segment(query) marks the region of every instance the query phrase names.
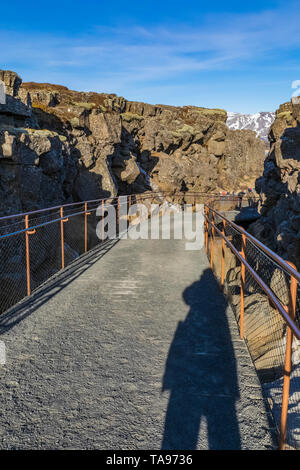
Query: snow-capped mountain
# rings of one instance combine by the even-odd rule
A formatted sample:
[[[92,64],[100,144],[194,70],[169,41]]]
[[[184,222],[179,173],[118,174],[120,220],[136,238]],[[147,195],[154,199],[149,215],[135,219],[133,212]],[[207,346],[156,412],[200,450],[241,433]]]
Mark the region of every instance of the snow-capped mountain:
[[[266,142],[268,142],[268,135],[269,129],[275,118],[275,112],[261,112],[253,114],[242,114],[235,112],[227,112],[227,125],[230,129],[235,130],[239,129],[252,130],[256,132],[257,136]]]

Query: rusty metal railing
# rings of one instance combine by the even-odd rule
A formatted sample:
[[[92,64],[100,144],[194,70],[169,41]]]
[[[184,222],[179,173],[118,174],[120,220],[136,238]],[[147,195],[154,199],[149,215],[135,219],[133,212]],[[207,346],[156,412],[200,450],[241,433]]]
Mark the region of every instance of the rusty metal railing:
[[[129,195],[121,201],[120,196],[66,204],[19,214],[0,217],[0,313],[5,311],[31,293],[45,281],[91,249],[105,241],[104,224],[102,223],[100,238],[96,234],[96,226],[104,218],[96,215],[97,209],[102,208],[103,215],[107,204],[115,206],[116,210],[116,227],[119,228],[121,204],[125,204],[127,212],[133,203],[149,203],[153,202],[160,203],[166,200],[178,203],[187,203],[194,205],[200,201],[204,202],[208,195],[204,193],[179,193],[149,192],[143,194]]]
[[[279,449],[289,447],[300,448],[299,426],[298,422],[300,414],[300,346],[298,342],[300,338],[300,308],[299,297],[300,275],[295,266],[284,260],[241,227],[231,221],[215,207],[217,201],[208,201],[204,208],[205,249],[211,266],[220,280],[221,287],[228,298],[238,321],[241,338],[245,340],[275,419],[279,429]]]
[[[245,339],[262,384],[265,395],[273,409],[273,413],[280,426],[280,449],[288,444],[298,448],[299,440],[293,427],[293,414],[299,411],[300,395],[300,353],[298,366],[297,358],[300,318],[300,276],[297,270],[240,227],[223,215],[222,211],[237,211],[245,204],[253,207],[256,198],[243,202],[242,196],[184,192],[151,192],[143,194],[128,195],[125,202],[117,197],[72,203],[0,218],[0,314],[25,297],[31,295],[38,287],[57,273],[66,268],[89,251],[105,244],[104,221],[105,208],[108,203],[116,208],[116,226],[119,230],[122,204],[126,204],[127,215],[132,204],[139,203],[146,204],[168,202],[178,204],[187,203],[195,208],[197,204],[205,204],[205,247],[211,266],[219,277],[222,288],[233,308],[240,326],[240,336]],[[101,228],[96,236],[96,227],[100,222]],[[280,406],[278,402],[278,393],[280,393]],[[258,308],[252,306],[256,303]]]

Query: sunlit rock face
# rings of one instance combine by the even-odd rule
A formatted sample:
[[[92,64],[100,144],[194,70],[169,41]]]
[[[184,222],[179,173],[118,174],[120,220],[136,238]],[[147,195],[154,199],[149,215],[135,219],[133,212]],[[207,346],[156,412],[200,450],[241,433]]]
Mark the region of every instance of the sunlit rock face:
[[[253,131],[232,130],[226,125],[227,113],[220,109],[208,109],[194,106],[178,107],[132,102],[113,94],[77,92],[58,85],[31,83],[24,83],[15,72],[0,71],[0,79],[5,84],[6,102],[0,105],[0,144],[1,214],[40,208],[63,203],[155,190],[176,191],[180,190],[209,192],[238,190],[253,186],[256,179],[263,172],[264,145]]]
[[[261,194],[262,200],[260,210],[262,217],[258,222],[251,226],[251,230],[271,247],[287,259],[293,262],[300,268],[300,179],[300,104],[296,102],[283,103],[276,112],[276,118],[269,132],[270,150],[266,160],[263,175],[256,181],[256,188]]]

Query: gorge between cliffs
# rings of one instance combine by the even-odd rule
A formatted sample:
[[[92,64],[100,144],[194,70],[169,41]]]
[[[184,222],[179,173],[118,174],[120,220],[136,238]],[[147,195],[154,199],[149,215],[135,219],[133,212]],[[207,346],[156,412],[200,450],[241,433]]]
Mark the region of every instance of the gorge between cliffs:
[[[230,130],[226,125],[227,113],[221,109],[209,109],[193,106],[180,107],[132,102],[113,94],[77,92],[60,85],[24,83],[16,73],[8,71],[0,71],[0,78],[6,87],[6,103],[0,106],[0,167],[1,215],[11,214],[43,208],[65,203],[89,200],[125,194],[142,193],[149,191],[178,191],[214,193],[221,191],[237,191],[254,186],[256,179],[262,175],[265,156],[265,145],[252,130]]]
[[[300,106],[297,102],[289,102],[279,106],[269,132],[270,149],[266,152],[266,144],[252,130],[231,130],[227,125],[227,111],[220,109],[211,109],[193,106],[180,107],[133,102],[114,94],[73,91],[64,86],[45,83],[23,82],[16,72],[1,70],[0,79],[5,85],[5,103],[0,105],[0,212],[2,216],[69,203],[121,195],[163,191],[173,194],[179,191],[211,193],[244,191],[253,186],[260,197],[259,210],[260,218],[249,227],[250,232],[299,268],[300,238],[299,180]]]
[[[23,82],[16,72],[0,70],[0,80],[5,86],[5,98],[0,106],[0,213],[4,236],[18,235],[2,241],[1,250],[4,260],[0,276],[1,285],[0,304],[3,313],[34,292],[67,267],[74,266],[75,272],[82,260],[95,248],[104,249],[118,236],[104,238],[104,201],[102,201],[101,234],[97,233],[97,207],[88,207],[87,201],[99,206],[99,199],[107,198],[117,206],[116,225],[120,229],[119,195],[144,195],[150,204],[157,194],[169,194],[175,202],[176,195],[202,193],[207,201],[210,195],[226,193],[241,194],[255,187],[248,201],[255,212],[254,222],[247,221],[247,230],[277,253],[300,269],[300,130],[300,103],[293,101],[281,105],[274,116],[263,116],[271,125],[268,133],[269,147],[262,135],[253,131],[228,128],[230,115],[223,109],[192,106],[181,107],[130,101],[114,94],[73,91],[64,86],[45,83]],[[205,227],[206,253],[215,275],[212,280],[221,279],[218,292],[231,307],[241,331],[246,329],[246,334],[241,333],[238,342],[244,338],[265,394],[272,409],[275,421],[279,423],[281,381],[284,375],[282,352],[286,343],[286,324],[258,284],[242,280],[242,255],[250,268],[260,275],[285,305],[289,304],[289,287],[282,270],[273,261],[267,273],[268,254],[260,260],[260,244],[252,246],[244,231],[228,222],[228,217],[239,225],[238,219],[244,208],[241,198],[215,198],[217,210],[226,211],[227,220],[213,211],[212,220],[207,217]],[[97,281],[104,285],[100,296],[109,295],[109,311],[119,293],[104,283],[106,272]],[[295,371],[291,377],[292,388],[299,377],[299,341],[295,342],[292,351]],[[131,260],[124,262],[117,291],[122,291],[124,271],[128,274],[131,283]],[[292,419],[289,432],[296,442],[299,431],[297,421]],[[151,247],[148,258],[141,257],[141,271],[150,263],[154,251]],[[175,262],[172,269],[173,280],[177,279],[180,270]],[[128,230],[132,220],[129,212],[124,217]],[[213,298],[209,306],[209,319],[216,305]],[[7,220],[11,223],[11,233],[5,233]],[[214,237],[218,227],[224,231],[221,237]],[[206,298],[208,289],[206,280],[202,296]],[[119,270],[119,261],[113,261],[114,269]],[[163,269],[162,285],[167,275]],[[27,237],[35,233],[31,243]],[[30,224],[37,219],[41,225]],[[206,215],[211,214],[208,203]],[[41,213],[27,213],[47,209]],[[113,274],[113,287],[117,275]],[[207,277],[208,268],[202,276]],[[176,281],[174,291],[178,294]]]

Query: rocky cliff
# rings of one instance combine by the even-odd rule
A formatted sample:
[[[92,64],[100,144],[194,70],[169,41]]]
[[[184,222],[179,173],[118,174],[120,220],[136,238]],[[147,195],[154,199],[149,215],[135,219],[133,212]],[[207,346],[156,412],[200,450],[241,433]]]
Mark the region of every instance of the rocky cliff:
[[[276,117],[269,133],[270,151],[266,160],[263,175],[256,181],[256,190],[261,193],[261,204],[260,211],[262,215],[259,221],[252,225],[250,230],[273,249],[285,258],[293,262],[300,268],[300,168],[300,104],[296,102],[283,103],[276,112]]]
[[[0,78],[6,85],[6,103],[0,106],[0,152],[1,214],[30,210],[67,202],[93,199],[120,194],[139,193],[151,190],[175,190],[200,191],[237,190],[253,185],[255,180],[262,172],[264,157],[264,146],[252,131],[232,131],[226,126],[227,112],[219,109],[208,109],[190,106],[178,107],[131,102],[115,95],[72,91],[62,86],[48,84],[24,83],[15,72],[0,71]]]

